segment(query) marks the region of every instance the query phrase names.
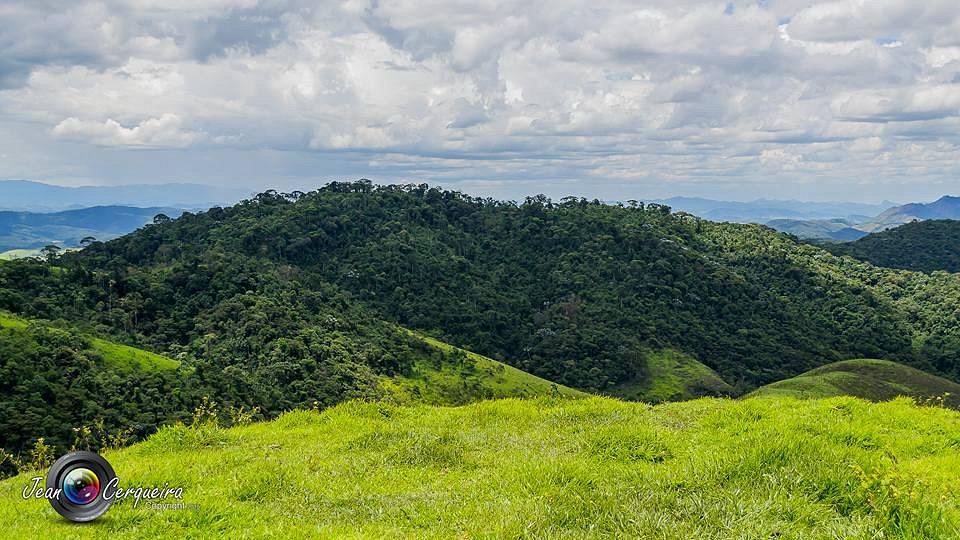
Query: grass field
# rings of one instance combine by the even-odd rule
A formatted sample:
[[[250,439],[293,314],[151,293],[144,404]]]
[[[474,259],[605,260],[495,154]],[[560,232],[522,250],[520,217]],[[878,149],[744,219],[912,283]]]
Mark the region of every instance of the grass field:
[[[588,395],[580,391],[556,384],[490,358],[458,348],[430,337],[408,330],[404,330],[430,346],[459,357],[459,361],[443,363],[439,366],[420,361],[416,363],[412,373],[407,376],[381,377],[380,385],[391,397],[394,402],[401,404],[412,404],[416,403],[437,405],[463,404],[482,399],[517,397],[559,396],[568,397],[582,397]]]
[[[92,348],[100,353],[106,363],[117,368],[128,368],[135,365],[143,369],[177,369],[179,362],[161,355],[133,347],[90,336],[85,336]],[[0,311],[0,327],[5,327],[13,329],[26,329],[31,321],[18,317],[7,312]],[[45,324],[38,320],[37,324]]]
[[[943,399],[948,406],[960,406],[960,385],[949,380],[894,362],[870,359],[858,359],[832,363],[810,371],[799,376],[767,385],[753,392],[750,396],[767,395],[789,396],[801,398],[820,398],[847,395],[877,401],[889,400],[899,396],[908,396],[918,398]]]
[[[125,486],[183,486],[183,503],[200,505],[196,509],[158,510],[123,502],[94,524],[78,526],[63,522],[44,501],[19,497],[31,474],[0,481],[0,520],[9,538],[212,538],[306,538],[584,538],[607,537],[665,539],[776,538],[943,539],[960,537],[960,484],[960,412],[917,405],[905,398],[877,404],[853,398],[809,400],[770,396],[747,400],[707,399],[653,406],[601,398],[576,399],[496,400],[453,408],[350,402],[322,412],[289,412],[275,421],[229,429],[171,426],[133,447],[105,453]]]

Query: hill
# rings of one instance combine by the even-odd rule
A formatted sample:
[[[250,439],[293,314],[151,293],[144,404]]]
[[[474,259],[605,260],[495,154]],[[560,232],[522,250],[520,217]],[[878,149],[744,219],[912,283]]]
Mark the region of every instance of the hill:
[[[39,212],[53,212],[99,206],[161,207],[185,208],[193,210],[234,203],[250,195],[249,191],[207,185],[178,183],[147,185],[92,186],[68,187],[23,180],[6,180],[0,182],[0,210]]]
[[[179,362],[149,352],[83,334],[63,325],[25,320],[0,311],[0,448],[20,454],[40,437],[63,451],[77,440],[96,436],[101,441],[134,439],[153,432],[160,424],[186,416],[187,407],[178,391],[171,393],[180,383]],[[85,436],[73,428],[90,430]]]
[[[29,273],[11,281],[15,308],[30,316],[95,322],[138,341],[147,349],[210,356],[211,343],[227,346],[218,357],[250,357],[251,351],[230,334],[241,330],[226,311],[231,303],[246,305],[242,317],[262,319],[269,304],[283,314],[292,310],[306,317],[286,330],[304,326],[321,311],[338,320],[329,298],[339,295],[369,318],[395,322],[558,383],[590,391],[602,391],[647,376],[645,352],[670,348],[687,354],[728,380],[750,387],[795,375],[827,361],[859,356],[908,357],[913,339],[894,307],[853,281],[819,269],[815,259],[791,260],[785,252],[798,246],[784,244],[772,230],[750,226],[716,224],[672,213],[666,206],[619,207],[574,198],[558,203],[535,197],[522,204],[476,199],[423,186],[376,186],[360,183],[333,184],[311,194],[266,193],[234,207],[193,214],[62,258],[54,264],[66,271],[51,276],[41,264],[4,265],[0,274]],[[307,304],[293,297],[303,291],[327,291]],[[262,346],[269,348],[282,334],[267,332]],[[859,322],[841,330],[845,314]],[[108,278],[116,284],[113,292],[102,287]],[[138,319],[118,326],[117,316]]]
[[[749,396],[788,396],[802,398],[821,398],[839,396],[852,396],[875,401],[889,400],[901,396],[907,396],[923,400],[943,400],[947,406],[960,406],[960,384],[935,376],[905,365],[882,360],[859,359],[838,362],[817,368],[799,376],[767,385],[753,392]]]
[[[933,219],[948,219],[953,220],[960,219],[960,197],[944,196],[936,201],[929,203],[913,203],[891,208],[872,219],[862,224],[859,228],[869,232],[877,232],[917,220],[919,221]]]
[[[98,535],[116,538],[253,537],[381,538],[520,537],[592,538],[605,537],[682,539],[693,538],[954,538],[960,535],[960,493],[954,480],[960,459],[955,449],[960,436],[960,412],[916,405],[906,400],[874,404],[852,398],[813,400],[770,397],[739,401],[709,399],[653,406],[596,398],[584,400],[499,400],[458,407],[398,407],[380,403],[345,403],[322,412],[288,412],[275,421],[221,430],[211,425],[165,427],[147,441],[123,450],[105,452],[124,486],[183,486],[183,499],[151,502],[195,504],[194,508],[163,511],[124,500],[92,526]],[[20,499],[30,473],[0,482],[0,518],[9,537],[75,538],[78,528],[57,518],[46,501]]]
[[[941,270],[951,272],[960,272],[960,221],[950,220],[930,220],[910,223],[880,232],[873,233],[854,242],[825,246],[825,248],[838,255],[847,255],[880,266],[926,272]]]
[[[0,211],[0,252],[9,252],[13,250],[35,250],[48,245],[56,245],[60,247],[78,247],[84,238],[91,237],[101,241],[109,240],[133,231],[151,222],[156,215],[163,214],[174,219],[183,212],[174,208],[158,207],[140,208],[117,206],[105,206],[51,213],[40,213]]]
[[[459,405],[482,399],[513,397],[584,397],[588,394],[537,377],[508,365],[472,352],[458,348],[421,334],[410,332],[412,336],[421,340],[427,346],[443,353],[444,363],[427,360],[416,361],[408,373],[381,378],[381,386],[391,402],[439,405]]]
[[[193,408],[215,392],[204,384],[204,374],[193,365],[180,369],[180,362],[154,353],[85,334],[62,322],[28,320],[0,311],[0,411],[4,418],[0,423],[0,448],[23,455],[38,437],[44,437],[46,443],[64,451],[74,444],[77,428],[96,426],[99,431],[94,446],[120,436],[135,440],[153,432],[159,425],[189,417]],[[415,358],[409,369],[371,381],[370,397],[395,403],[453,405],[489,398],[522,397],[582,397],[586,394],[539,378],[480,355],[461,350],[425,336],[410,334],[408,354]],[[226,417],[241,413],[238,406],[224,412]],[[403,348],[394,348],[392,353],[401,353]],[[85,396],[98,396],[92,402]]]
[[[647,353],[645,357],[647,370],[639,380],[626,382],[610,389],[609,394],[620,398],[651,403],[686,400],[706,396],[728,396],[737,392],[714,371],[690,356],[675,350],[666,349],[659,351]]]

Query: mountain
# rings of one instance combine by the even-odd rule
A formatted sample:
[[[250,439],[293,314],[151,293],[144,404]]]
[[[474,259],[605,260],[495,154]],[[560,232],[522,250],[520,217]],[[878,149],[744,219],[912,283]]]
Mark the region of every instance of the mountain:
[[[654,204],[622,206],[572,198],[556,203],[540,195],[520,204],[476,198],[423,185],[378,186],[363,181],[331,184],[311,193],[263,193],[230,208],[216,208],[148,226],[120,238],[51,259],[0,262],[0,307],[25,318],[61,322],[80,333],[143,349],[181,362],[177,377],[160,392],[178,398],[167,419],[184,418],[210,398],[223,410],[254,410],[267,419],[293,408],[327,407],[352,398],[459,404],[508,389],[519,394],[565,394],[565,388],[655,401],[706,395],[737,395],[838,360],[869,357],[891,359],[956,380],[960,379],[960,328],[954,321],[960,299],[960,275],[899,272],[833,255],[762,226],[710,222]],[[424,336],[449,344],[435,347]]]
[[[945,219],[955,220],[960,219],[960,197],[944,196],[931,203],[913,203],[901,206],[893,207],[861,225],[861,229],[870,232],[877,232],[911,222],[916,220]]]
[[[863,237],[869,234],[856,228],[857,224],[845,219],[811,220],[800,220],[779,219],[770,221],[765,224],[778,231],[793,235],[801,239],[812,240],[828,240],[842,242],[852,241]]]
[[[854,242],[824,246],[836,255],[847,255],[880,266],[926,272],[938,271],[960,272],[960,221],[931,219],[932,220],[913,222],[871,234]]]
[[[182,183],[139,185],[66,187],[24,180],[0,180],[0,210],[51,212],[97,206],[171,207],[195,210],[234,203],[250,195],[247,190],[214,186]]]
[[[764,396],[789,396],[801,398],[820,398],[840,396],[852,396],[875,401],[889,400],[901,396],[907,396],[923,401],[955,407],[960,406],[960,384],[898,363],[881,360],[860,359],[837,362],[820,367],[799,376],[767,385],[751,393],[749,397]]]
[[[210,422],[165,427],[144,442],[125,449],[104,451],[124,487],[182,487],[182,499],[147,499],[116,504],[95,524],[96,536],[115,538],[259,538],[263,537],[370,538],[847,538],[944,539],[960,537],[960,510],[956,502],[956,475],[960,467],[960,412],[936,407],[920,407],[905,399],[875,404],[852,398],[812,400],[766,397],[744,400],[707,399],[654,406],[603,399],[494,400],[455,408],[425,406],[399,407],[384,403],[350,402],[324,410],[287,412],[276,420],[223,429]],[[9,538],[74,538],[80,527],[55,517],[47,501],[20,497],[35,472],[0,481],[0,519]],[[150,506],[183,503],[183,507]]]
[[[841,219],[853,222],[865,220],[882,212],[896,204],[888,201],[878,204],[839,202],[817,202],[786,200],[772,200],[762,199],[746,202],[722,201],[691,197],[675,197],[650,202],[667,205],[675,210],[687,212],[712,221],[725,221],[741,223],[766,223],[773,220],[818,220]]]
[[[35,250],[51,244],[63,247],[78,247],[83,238],[92,237],[102,241],[109,240],[130,232],[151,222],[156,215],[163,214],[173,218],[179,217],[183,210],[162,207],[140,208],[120,206],[104,206],[50,213],[0,211],[0,253],[18,249]]]

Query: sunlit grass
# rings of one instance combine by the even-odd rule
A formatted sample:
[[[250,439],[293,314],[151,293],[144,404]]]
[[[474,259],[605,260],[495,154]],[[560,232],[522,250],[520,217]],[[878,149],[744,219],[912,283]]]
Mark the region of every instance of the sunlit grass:
[[[167,427],[142,444],[106,454],[125,485],[183,485],[186,503],[198,503],[198,510],[154,510],[122,504],[92,526],[76,526],[63,522],[44,501],[22,501],[19,496],[30,474],[0,482],[0,520],[8,537],[68,538],[91,534],[116,538],[303,537],[509,538],[522,537],[590,538],[595,537],[678,539],[703,538],[956,538],[960,536],[957,473],[960,468],[960,412],[916,405],[905,399],[875,404],[849,397],[818,400],[763,397],[740,401],[709,399],[652,406],[600,398],[579,399],[495,400],[454,408],[349,402],[323,412],[290,412],[272,422],[231,429]]]

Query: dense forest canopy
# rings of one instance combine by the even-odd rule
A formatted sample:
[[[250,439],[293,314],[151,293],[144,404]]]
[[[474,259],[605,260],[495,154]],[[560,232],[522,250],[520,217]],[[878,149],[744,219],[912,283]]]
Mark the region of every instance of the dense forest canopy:
[[[833,244],[825,244],[825,248],[838,255],[846,255],[881,266],[926,272],[939,271],[960,272],[960,221],[952,220],[916,221],[891,229],[871,234],[854,242]]]
[[[846,357],[878,357],[900,360],[958,380],[960,282],[954,275],[927,275],[879,268],[806,245],[763,226],[712,223],[658,204],[611,205],[579,198],[554,201],[540,195],[518,203],[476,198],[423,185],[377,186],[361,181],[330,184],[312,193],[263,193],[236,206],[164,219],[125,237],[48,259],[0,263],[0,308],[33,319],[63,320],[83,330],[179,359],[186,403],[208,394],[231,406],[259,407],[266,415],[293,407],[331,404],[350,397],[377,396],[377,376],[405,372],[425,351],[396,324],[426,332],[568,386],[600,392],[647,377],[646,355],[665,348],[683,351],[716,371],[740,392]]]

